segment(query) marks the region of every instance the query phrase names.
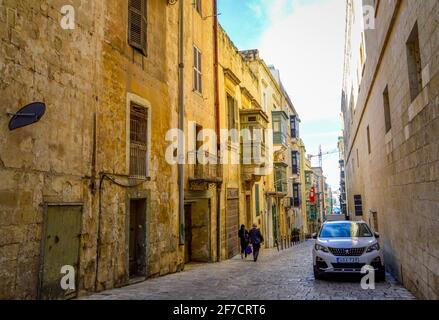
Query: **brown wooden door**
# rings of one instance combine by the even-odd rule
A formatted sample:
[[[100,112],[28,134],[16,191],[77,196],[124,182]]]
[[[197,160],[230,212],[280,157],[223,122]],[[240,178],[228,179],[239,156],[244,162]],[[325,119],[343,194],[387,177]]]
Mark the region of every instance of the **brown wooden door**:
[[[239,241],[238,237],[239,223],[239,199],[227,199],[227,220],[226,218],[227,225],[227,248],[228,258],[231,258],[235,256],[239,253]]]
[[[251,210],[251,197],[250,195],[246,195],[246,208],[245,206],[246,214],[246,222],[247,224],[246,229],[251,229],[253,222],[253,216]]]
[[[141,277],[146,275],[146,199],[130,200],[130,218],[129,249],[129,277]]]

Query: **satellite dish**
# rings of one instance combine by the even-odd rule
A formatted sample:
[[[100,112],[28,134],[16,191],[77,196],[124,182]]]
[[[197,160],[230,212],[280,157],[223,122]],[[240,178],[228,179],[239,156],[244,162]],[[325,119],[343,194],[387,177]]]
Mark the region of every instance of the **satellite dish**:
[[[27,105],[19,110],[16,114],[8,113],[12,117],[9,123],[9,130],[13,130],[27,126],[37,122],[42,118],[45,113],[46,107],[44,103],[39,102],[35,102]]]

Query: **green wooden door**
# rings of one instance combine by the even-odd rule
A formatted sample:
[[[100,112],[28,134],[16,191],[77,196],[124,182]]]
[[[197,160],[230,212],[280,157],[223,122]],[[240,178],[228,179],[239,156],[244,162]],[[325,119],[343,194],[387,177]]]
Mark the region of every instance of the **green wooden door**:
[[[46,215],[42,266],[40,286],[40,299],[68,299],[76,296],[76,286],[79,267],[79,252],[81,229],[82,206],[48,206]],[[75,273],[75,290],[64,290],[61,286],[61,280],[65,274],[60,273],[63,266],[70,266],[74,267]]]

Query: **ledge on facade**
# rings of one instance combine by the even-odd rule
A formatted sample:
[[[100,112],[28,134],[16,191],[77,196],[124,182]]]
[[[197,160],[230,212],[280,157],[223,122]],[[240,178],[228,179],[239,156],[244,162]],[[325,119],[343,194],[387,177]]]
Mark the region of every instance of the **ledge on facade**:
[[[232,70],[228,68],[224,68],[223,71],[225,76],[231,80],[235,85],[239,85],[241,82],[241,80],[235,74]]]
[[[248,182],[260,182],[261,180],[265,175],[259,175],[251,173],[241,173],[242,180]]]
[[[240,109],[240,116],[260,116],[263,121],[262,120],[262,124],[268,124],[269,122],[269,118],[266,112],[265,112],[260,108],[256,108],[254,109]],[[241,122],[247,123],[251,121],[243,121],[241,118]]]
[[[222,184],[222,179],[218,178],[189,178],[188,183],[189,181],[189,190],[194,191],[207,190],[218,187]]]
[[[285,192],[277,192],[273,191],[271,192],[267,192],[265,193],[268,197],[269,196],[280,198],[283,198],[288,196],[289,195]]]

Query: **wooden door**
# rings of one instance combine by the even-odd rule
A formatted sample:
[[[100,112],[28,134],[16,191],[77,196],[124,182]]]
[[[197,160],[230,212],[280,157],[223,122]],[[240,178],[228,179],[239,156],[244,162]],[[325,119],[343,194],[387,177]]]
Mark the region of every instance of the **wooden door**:
[[[129,274],[130,278],[137,277],[142,277],[146,275],[146,200],[143,199],[130,200],[130,218],[129,253]]]
[[[45,221],[45,229],[43,241],[42,263],[41,270],[39,295],[40,299],[47,299],[51,300],[68,299],[76,296],[77,290],[77,282],[79,267],[79,253],[81,230],[82,206],[48,206]],[[62,266],[72,266],[75,271],[75,289],[64,290],[61,286],[61,280],[66,275],[61,273]]]
[[[226,218],[227,225],[227,244],[228,258],[232,258],[239,253],[239,241],[238,237],[239,223],[239,199],[227,199],[227,220]]]

